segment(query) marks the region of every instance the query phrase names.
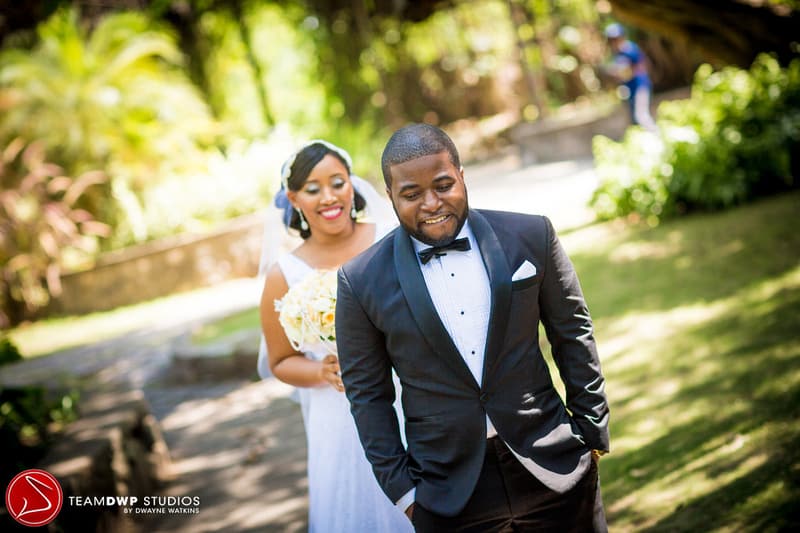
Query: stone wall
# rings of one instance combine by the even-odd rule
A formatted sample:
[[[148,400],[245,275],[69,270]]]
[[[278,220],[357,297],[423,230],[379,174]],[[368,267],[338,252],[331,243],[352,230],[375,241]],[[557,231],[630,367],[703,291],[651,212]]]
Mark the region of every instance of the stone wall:
[[[118,505],[75,505],[69,496],[100,498],[135,497],[141,502],[145,496],[155,495],[171,475],[169,454],[158,423],[152,415],[141,391],[116,392],[110,393],[96,393],[89,395],[80,402],[81,418],[70,425],[37,467],[48,471],[58,479],[64,492],[64,504],[56,520],[47,526],[47,531],[81,531],[103,533],[135,532],[142,530],[135,515],[128,514]]]
[[[264,214],[254,214],[235,219],[216,232],[202,236],[177,236],[132,247],[103,256],[94,269],[62,276],[63,293],[44,311],[43,315],[66,314],[81,314],[111,309],[206,286],[239,277],[251,277],[257,274],[264,223]]]
[[[589,108],[585,110],[577,111],[571,116],[554,118],[548,118],[528,123],[521,123],[511,128],[507,135],[510,141],[519,147],[520,158],[523,165],[592,157],[592,138],[596,135],[603,135],[616,140],[621,139],[630,122],[627,104],[619,104],[610,109]],[[656,117],[656,108],[661,101],[689,98],[689,87],[655,95],[652,104],[653,116]]]

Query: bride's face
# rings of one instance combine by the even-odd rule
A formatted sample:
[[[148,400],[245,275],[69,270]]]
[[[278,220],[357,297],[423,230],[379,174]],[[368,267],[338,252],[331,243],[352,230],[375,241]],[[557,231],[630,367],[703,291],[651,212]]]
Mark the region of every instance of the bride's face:
[[[353,222],[350,214],[354,193],[347,169],[339,159],[331,154],[327,154],[313,169],[299,191],[288,191],[287,196],[294,206],[301,210],[308,223],[312,234],[317,233],[337,234],[351,226]]]

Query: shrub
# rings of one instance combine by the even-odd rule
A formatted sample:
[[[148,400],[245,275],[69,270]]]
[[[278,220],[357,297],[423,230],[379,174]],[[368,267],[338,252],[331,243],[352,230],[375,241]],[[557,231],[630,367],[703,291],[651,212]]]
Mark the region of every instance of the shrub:
[[[5,336],[0,334],[0,366],[18,361],[22,359],[22,356],[18,349],[10,339]]]
[[[36,142],[28,144],[18,138],[10,143],[0,155],[0,288],[0,327],[16,324],[34,310],[47,304],[51,296],[60,293],[60,275],[63,262],[69,258],[91,256],[97,249],[96,236],[106,236],[110,230],[107,226],[94,220],[91,214],[77,205],[88,188],[105,181],[105,176],[98,172],[88,172],[74,179],[63,175],[60,167],[48,162],[42,144]]]
[[[800,59],[782,69],[773,57],[763,54],[757,58],[748,71],[730,66],[716,72],[707,64],[697,70],[690,99],[662,103],[658,113],[659,137],[635,127],[629,129],[620,144],[599,135],[593,142],[593,151],[601,184],[590,202],[601,219],[633,214],[646,218],[653,225],[659,218],[697,209],[710,210],[730,207],[760,196],[795,187],[798,161],[791,156],[800,149]]]
[[[55,435],[62,431],[65,425],[77,419],[78,415],[77,407],[78,395],[76,391],[48,395],[42,386],[25,386],[18,388],[0,388],[0,447],[3,451],[5,458],[0,469],[0,479],[10,480],[13,475],[23,469],[32,467],[44,456]]]
[[[30,48],[7,47],[0,51],[0,144],[18,137],[40,141],[50,157],[70,175],[78,175],[90,169],[102,169],[109,179],[88,191],[81,206],[96,219],[116,227],[136,224],[136,214],[120,195],[127,193],[141,203],[143,190],[166,175],[200,172],[205,167],[205,148],[216,143],[221,132],[202,96],[183,71],[184,58],[172,31],[140,12],[113,13],[95,20],[91,26],[82,22],[78,10],[64,6],[36,27],[35,42]],[[105,248],[117,241],[110,239],[101,243]]]

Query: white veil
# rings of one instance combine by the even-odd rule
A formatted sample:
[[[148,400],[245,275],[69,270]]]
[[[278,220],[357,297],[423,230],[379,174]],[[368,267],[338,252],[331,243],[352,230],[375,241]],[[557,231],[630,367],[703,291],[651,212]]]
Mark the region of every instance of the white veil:
[[[266,276],[267,272],[282,254],[288,253],[302,243],[299,233],[284,225],[284,210],[275,206],[271,206],[265,210],[265,221],[258,275],[262,279]],[[351,174],[350,178],[355,189],[366,201],[366,207],[359,214],[357,221],[374,223],[376,227],[376,240],[392,230],[398,223],[394,210],[386,197],[377,191],[371,183],[355,175]],[[272,375],[269,369],[265,339],[262,331],[257,366],[258,375],[263,379]]]
[[[365,199],[366,206],[357,221],[364,222],[370,222],[376,224],[376,240],[392,230],[398,223],[396,215],[390,202],[384,194],[379,193],[371,183],[355,175],[351,175],[350,178],[357,192]]]

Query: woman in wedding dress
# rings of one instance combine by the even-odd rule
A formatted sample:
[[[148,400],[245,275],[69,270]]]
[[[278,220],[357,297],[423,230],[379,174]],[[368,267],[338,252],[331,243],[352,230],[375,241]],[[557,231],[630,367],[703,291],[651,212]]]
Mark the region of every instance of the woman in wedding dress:
[[[382,201],[369,184],[352,175],[350,157],[343,150],[324,141],[311,141],[285,163],[282,170],[282,188],[276,203],[285,208],[284,223],[300,232],[303,242],[290,253],[282,254],[267,273],[261,301],[261,319],[268,357],[262,352],[259,362],[259,373],[264,377],[267,363],[270,371],[279,380],[298,387],[306,430],[308,447],[309,531],[317,533],[340,532],[344,533],[377,532],[391,533],[413,531],[410,521],[381,490],[363,451],[342,385],[337,357],[323,345],[304,346],[301,353],[293,347],[280,323],[274,303],[284,297],[291,287],[317,270],[334,270],[381,238],[391,228],[377,222],[362,222],[357,216],[366,206],[365,196],[374,204]]]

